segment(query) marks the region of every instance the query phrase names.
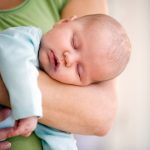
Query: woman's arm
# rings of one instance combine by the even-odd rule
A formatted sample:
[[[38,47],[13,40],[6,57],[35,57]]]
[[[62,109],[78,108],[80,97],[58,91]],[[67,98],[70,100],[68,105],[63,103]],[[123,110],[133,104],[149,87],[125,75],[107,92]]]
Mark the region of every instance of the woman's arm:
[[[111,126],[114,119],[115,114],[116,110],[116,106],[115,83],[114,81],[109,81],[85,87],[81,87],[75,86],[65,85],[51,79],[44,73],[40,72],[39,78],[39,82],[40,88],[42,92],[43,98],[43,105],[44,117],[40,121],[40,122],[53,127],[70,132],[82,134],[88,134],[103,135],[107,133]],[[62,17],[66,17],[74,15],[81,15],[93,13],[107,13],[106,1],[102,0],[70,0],[62,12]],[[0,99],[1,103],[9,105],[8,99],[8,95],[1,80],[0,85]]]
[[[45,73],[41,73],[39,79],[41,90],[43,94],[43,106],[44,116],[40,121],[41,123],[53,126],[53,127],[70,132],[75,133],[84,134],[99,135],[103,135],[107,133],[111,126],[115,116],[117,103],[116,98],[115,85],[115,81],[110,81],[84,87],[82,87],[67,85],[58,83],[57,81],[51,80],[49,78]],[[49,95],[51,98],[48,99]],[[51,85],[53,86],[48,86]]]
[[[100,13],[104,14],[108,14],[108,7],[107,0],[68,0],[68,2],[66,6],[64,8],[61,15],[62,15],[62,18],[67,18],[75,15],[77,16],[81,16],[91,14],[96,14]]]

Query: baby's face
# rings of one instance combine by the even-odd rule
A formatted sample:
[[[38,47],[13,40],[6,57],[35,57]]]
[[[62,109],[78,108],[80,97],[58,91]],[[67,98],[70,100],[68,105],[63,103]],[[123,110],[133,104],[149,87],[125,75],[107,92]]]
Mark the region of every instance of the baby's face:
[[[102,69],[100,68],[104,68],[105,62],[105,58],[101,52],[99,51],[100,45],[103,45],[105,39],[100,42],[97,42],[97,39],[96,30],[86,29],[82,24],[77,21],[65,21],[59,24],[58,24],[50,31],[43,36],[40,49],[39,56],[41,68],[50,76],[58,81],[69,84],[78,85],[87,85],[92,83],[95,82],[101,78],[103,79],[103,75],[105,71],[104,69],[100,70]]]

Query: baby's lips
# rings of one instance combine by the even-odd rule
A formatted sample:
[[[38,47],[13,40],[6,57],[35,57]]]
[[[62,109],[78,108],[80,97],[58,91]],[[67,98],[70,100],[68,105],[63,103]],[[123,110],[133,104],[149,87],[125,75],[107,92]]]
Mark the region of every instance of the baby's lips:
[[[55,56],[54,51],[51,50],[49,53],[49,60],[52,67],[55,72],[58,68],[59,66],[58,58]]]

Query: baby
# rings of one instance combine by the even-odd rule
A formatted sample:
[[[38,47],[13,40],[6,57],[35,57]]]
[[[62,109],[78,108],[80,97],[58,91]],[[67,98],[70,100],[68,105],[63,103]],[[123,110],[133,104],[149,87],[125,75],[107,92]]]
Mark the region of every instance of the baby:
[[[76,150],[77,148],[74,140],[71,134],[39,124],[36,129],[38,118],[42,116],[41,99],[41,94],[37,84],[38,72],[37,68],[39,68],[46,72],[50,77],[60,82],[81,86],[85,86],[91,84],[100,82],[112,79],[119,75],[125,68],[129,59],[131,48],[127,34],[120,24],[110,16],[99,14],[92,15],[89,15],[77,18],[73,17],[69,19],[65,19],[59,22],[48,32],[43,35],[39,29],[34,27],[18,27],[10,28],[0,33],[0,72],[3,80],[9,92],[12,110],[12,114],[15,120],[17,120],[15,125],[17,130],[22,133],[23,136],[29,136],[34,129],[36,133],[42,140],[44,150],[52,149],[63,150]]]
[[[128,61],[130,53],[130,44],[127,36],[124,30],[119,23],[110,17],[103,15],[91,15],[75,19],[69,20],[64,20],[56,25],[53,29],[44,35],[42,39],[39,53],[39,57],[41,68],[46,71],[48,75],[57,80],[64,83],[78,85],[82,86],[94,83],[111,79],[115,77],[122,72],[126,65]]]

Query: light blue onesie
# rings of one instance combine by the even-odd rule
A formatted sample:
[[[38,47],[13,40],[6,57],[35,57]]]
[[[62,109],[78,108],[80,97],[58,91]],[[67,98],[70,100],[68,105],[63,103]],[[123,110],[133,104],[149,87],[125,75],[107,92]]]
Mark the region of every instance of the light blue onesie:
[[[42,33],[40,29],[33,27],[26,27],[20,26],[22,27],[13,27],[6,30],[0,32],[0,72],[3,80],[9,93],[12,111],[12,118],[15,120],[32,116],[42,117],[41,93],[38,87],[38,81],[37,83],[39,63],[38,58],[38,52]],[[38,137],[42,139],[43,149],[46,150],[77,150],[76,143],[75,139],[74,139],[72,134],[68,133],[52,128],[45,126],[39,123],[35,131]],[[3,123],[3,127],[7,127],[4,125]],[[12,123],[9,123],[9,127],[10,125]]]

